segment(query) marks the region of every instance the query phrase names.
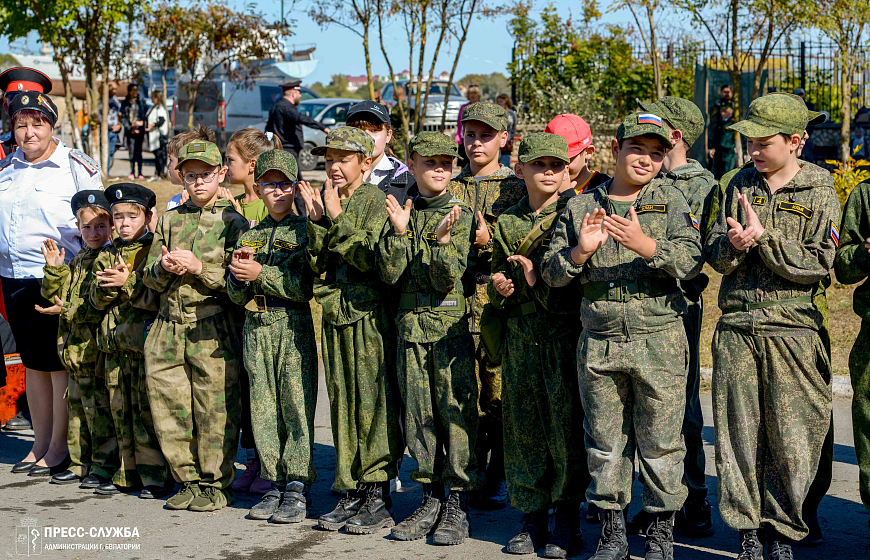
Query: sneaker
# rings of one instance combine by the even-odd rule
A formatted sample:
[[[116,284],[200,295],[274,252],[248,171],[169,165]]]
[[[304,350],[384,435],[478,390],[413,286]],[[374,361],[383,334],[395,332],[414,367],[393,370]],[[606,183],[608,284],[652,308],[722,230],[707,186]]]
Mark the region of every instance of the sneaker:
[[[453,491],[448,496],[441,519],[433,536],[433,544],[440,545],[455,545],[462,544],[466,538],[470,536],[470,521],[468,515],[468,497],[466,492]]]
[[[132,179],[131,180],[135,179],[135,175],[132,173],[128,175],[128,179]]]
[[[267,520],[271,518],[274,513],[278,510],[281,502],[281,492],[275,487],[265,494],[260,502],[251,508],[248,515],[251,519],[258,520]]]
[[[544,558],[559,559],[574,557],[583,549],[583,538],[580,529],[579,502],[565,502],[558,505],[556,509],[554,530],[552,537],[546,545],[544,552]]]
[[[171,510],[181,510],[188,509],[188,507],[194,499],[200,495],[201,491],[198,482],[184,482],[181,489],[174,495],[167,499],[166,503],[166,507]]]
[[[261,478],[259,475],[261,471],[258,472],[251,485],[248,491],[252,494],[258,494],[262,495],[266,493],[271,489],[273,484],[271,481]]]
[[[402,485],[402,484],[398,476],[396,477],[390,481],[390,494],[395,493],[401,491]]]
[[[357,514],[363,501],[364,495],[357,490],[347,492],[346,496],[341,499],[334,510],[321,516],[318,521],[318,527],[328,531],[338,531],[346,525],[347,521]]]
[[[759,539],[757,530],[740,530],[741,546],[741,551],[736,560],[764,560],[764,548]]]
[[[140,180],[144,180],[145,179],[144,175],[140,174],[139,174],[137,178]]]
[[[307,498],[305,494],[305,486],[300,482],[296,481],[286,485],[282,501],[276,512],[271,516],[270,522],[279,524],[298,523],[302,521],[306,518],[307,510]]]
[[[260,462],[255,459],[247,462],[245,471],[232,483],[232,490],[239,492],[249,492],[252,484],[258,477],[260,472]]]
[[[231,503],[228,499],[230,490],[227,494],[219,488],[210,486],[201,489],[201,493],[188,505],[188,510],[193,511],[202,512],[215,511],[221,509]]]
[[[645,560],[673,560],[673,522],[674,512],[650,513],[650,523],[646,530],[645,555]]]
[[[434,531],[439,519],[439,515],[444,498],[444,491],[443,486],[423,483],[423,500],[421,506],[407,518],[393,528],[391,532],[392,539],[406,541],[417,540],[425,537]]]
[[[549,517],[547,509],[543,509],[530,513],[524,514],[522,518],[522,527],[520,533],[513,537],[508,543],[506,549],[508,553],[515,554],[534,554],[536,550],[544,546],[550,535],[548,529]]]
[[[151,176],[153,177],[148,178],[147,182],[155,182],[161,179],[157,175]]]
[[[365,492],[365,497],[356,515],[347,521],[345,529],[349,534],[370,534],[380,529],[393,527],[395,523],[392,517],[392,500],[388,491],[390,483],[367,483],[361,486],[360,493]]]

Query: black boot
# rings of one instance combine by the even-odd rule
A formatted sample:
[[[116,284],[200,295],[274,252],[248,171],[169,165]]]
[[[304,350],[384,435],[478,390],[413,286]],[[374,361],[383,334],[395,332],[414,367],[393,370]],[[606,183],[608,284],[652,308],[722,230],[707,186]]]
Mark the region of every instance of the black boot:
[[[772,528],[768,528],[767,537],[767,560],[794,560],[791,544],[791,540],[781,535]]]
[[[629,556],[629,548],[626,531],[624,514],[622,510],[606,510],[600,509],[599,513],[602,523],[602,532],[598,544],[596,553],[588,560],[628,560]]]
[[[364,495],[364,500],[355,516],[348,520],[345,526],[347,532],[353,534],[370,534],[380,529],[393,527],[395,523],[392,517],[392,502],[389,490],[389,482],[366,483],[361,485],[360,493]]]
[[[651,520],[646,531],[645,554],[645,560],[673,560],[673,526],[674,512],[650,513]]]
[[[360,508],[364,495],[358,490],[347,491],[347,495],[339,501],[336,507],[333,511],[319,517],[318,524],[319,528],[330,531],[338,531],[346,525],[347,521],[357,514]]]
[[[451,491],[445,503],[444,511],[442,513],[441,519],[433,536],[433,543],[437,545],[455,545],[463,543],[465,538],[470,536],[470,521],[468,515],[468,497],[467,492]]]
[[[675,527],[681,531],[684,535],[697,538],[713,536],[714,532],[712,523],[711,506],[706,498],[692,498],[691,495],[675,518]]]
[[[764,560],[764,548],[759,539],[758,531],[753,529],[753,530],[740,530],[741,544],[741,551],[737,558],[739,560]]]
[[[555,525],[553,534],[544,551],[544,557],[554,559],[569,558],[578,554],[583,548],[583,539],[580,527],[579,502],[564,502],[557,505],[555,517]]]
[[[439,515],[444,498],[444,486],[427,483],[423,483],[423,489],[422,504],[415,512],[392,529],[391,534],[393,539],[404,541],[418,540],[425,537],[434,531],[439,519]]]
[[[544,545],[549,537],[548,525],[549,519],[548,510],[546,508],[533,512],[524,514],[522,520],[522,527],[521,532],[512,538],[509,542],[506,548],[507,552],[513,554],[532,554]]]

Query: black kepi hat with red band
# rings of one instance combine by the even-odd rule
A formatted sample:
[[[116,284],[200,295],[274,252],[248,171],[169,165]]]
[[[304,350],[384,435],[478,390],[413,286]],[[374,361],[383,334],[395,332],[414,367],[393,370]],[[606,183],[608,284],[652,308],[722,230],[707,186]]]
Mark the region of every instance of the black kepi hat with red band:
[[[27,91],[33,91],[45,94],[51,93],[52,85],[51,80],[43,73],[34,69],[23,67],[13,67],[0,73],[0,87],[6,94]]]

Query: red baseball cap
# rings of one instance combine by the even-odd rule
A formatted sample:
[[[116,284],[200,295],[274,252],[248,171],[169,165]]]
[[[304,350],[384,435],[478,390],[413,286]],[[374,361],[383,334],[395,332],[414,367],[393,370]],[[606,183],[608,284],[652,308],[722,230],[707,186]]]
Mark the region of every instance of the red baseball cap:
[[[589,126],[583,118],[573,114],[560,114],[553,118],[545,128],[544,132],[555,134],[564,137],[568,143],[568,154],[569,158],[573,158],[592,144],[592,134]]]

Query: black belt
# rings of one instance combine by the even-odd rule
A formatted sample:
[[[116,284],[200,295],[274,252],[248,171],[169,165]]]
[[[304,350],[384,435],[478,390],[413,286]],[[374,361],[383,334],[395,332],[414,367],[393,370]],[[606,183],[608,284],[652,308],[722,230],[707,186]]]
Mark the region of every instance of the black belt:
[[[245,305],[245,309],[257,313],[262,313],[270,311],[287,310],[296,310],[304,308],[304,304],[273,296],[261,295],[254,295],[252,299]]]
[[[679,288],[676,280],[672,278],[655,278],[647,277],[630,281],[620,280],[583,283],[583,296],[592,301],[616,301],[625,302],[632,299],[640,299],[656,297],[678,292]]]
[[[458,311],[464,314],[466,311],[466,304],[465,297],[461,296],[443,296],[436,294],[405,292],[400,295],[399,302],[399,309],[422,311],[420,310],[443,311]]]
[[[813,301],[811,296],[799,296],[799,297],[777,300],[773,300],[761,302],[753,302],[745,303],[738,307],[727,308],[722,310],[722,315],[727,314],[741,312],[748,312],[753,310],[782,305],[794,305],[808,303],[812,305]]]

